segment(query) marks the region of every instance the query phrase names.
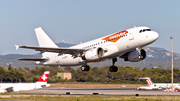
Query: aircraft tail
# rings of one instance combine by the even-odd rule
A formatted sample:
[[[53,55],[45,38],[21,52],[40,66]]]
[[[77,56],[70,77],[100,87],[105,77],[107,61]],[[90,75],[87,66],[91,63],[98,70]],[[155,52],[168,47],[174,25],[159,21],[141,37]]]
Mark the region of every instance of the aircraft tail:
[[[147,77],[146,82],[149,84],[147,85],[152,85],[153,83],[149,77]]]
[[[41,76],[37,82],[35,83],[41,83],[46,84],[48,79],[49,74],[50,72],[49,71],[45,71]]]
[[[51,84],[47,84],[48,77],[50,72],[49,71],[45,71],[41,76],[39,79],[35,84],[36,86],[35,87],[36,89],[45,87],[49,87],[50,85]]]
[[[36,28],[35,31],[38,42],[40,47],[47,47],[54,48],[58,48],[58,47],[50,38],[43,30],[40,26],[39,28]],[[46,57],[50,54],[58,54],[56,53],[45,52],[41,54],[44,56],[42,57]]]
[[[142,78],[138,78],[141,79],[146,79],[146,81],[148,85],[152,85],[153,83],[150,78],[151,77],[146,77]]]

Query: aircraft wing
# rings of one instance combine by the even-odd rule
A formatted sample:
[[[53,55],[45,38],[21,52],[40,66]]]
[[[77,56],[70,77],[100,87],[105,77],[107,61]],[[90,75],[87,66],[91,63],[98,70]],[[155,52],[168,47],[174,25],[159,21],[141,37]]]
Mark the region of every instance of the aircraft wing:
[[[20,48],[33,49],[36,51],[40,51],[41,53],[48,52],[52,52],[62,54],[69,54],[76,55],[83,52],[84,51],[86,50],[84,49],[70,48],[59,48],[45,47],[41,47],[27,46],[17,46],[16,44],[16,49]]]

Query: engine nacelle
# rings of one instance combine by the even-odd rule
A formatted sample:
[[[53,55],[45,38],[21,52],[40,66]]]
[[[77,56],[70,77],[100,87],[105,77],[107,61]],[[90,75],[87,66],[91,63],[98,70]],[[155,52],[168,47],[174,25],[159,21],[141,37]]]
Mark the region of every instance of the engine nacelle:
[[[125,61],[136,62],[138,62],[145,59],[146,57],[146,53],[144,49],[142,49],[140,50],[141,54],[138,54],[140,53],[136,50],[129,53],[126,58],[124,58]]]
[[[83,59],[86,60],[90,61],[99,59],[103,56],[104,52],[105,51],[101,48],[99,47],[97,48],[96,48],[89,50],[85,52],[84,57]]]

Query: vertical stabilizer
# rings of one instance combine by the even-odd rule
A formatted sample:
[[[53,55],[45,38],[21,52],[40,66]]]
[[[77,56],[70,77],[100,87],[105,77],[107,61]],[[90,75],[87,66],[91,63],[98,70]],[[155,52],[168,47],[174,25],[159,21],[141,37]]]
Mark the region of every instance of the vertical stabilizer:
[[[47,47],[54,48],[58,48],[58,47],[50,38],[43,30],[40,26],[39,28],[36,28],[35,31],[38,42],[40,47]],[[42,54],[44,56],[42,57],[47,57],[51,54],[55,54],[55,55],[58,53],[54,53],[46,52]]]
[[[49,71],[45,71],[41,76],[37,82],[42,82],[47,83],[48,77],[50,72]]]
[[[142,78],[138,78],[141,79],[145,79],[148,85],[152,85],[153,83],[150,78],[151,77],[144,77]]]
[[[50,38],[43,30],[40,26],[39,28],[36,28],[35,31],[38,41],[40,47],[49,47],[58,48],[58,47]]]
[[[49,87],[50,85],[51,84],[47,84],[48,78],[50,72],[49,71],[45,71],[41,76],[37,82],[35,83],[36,87],[34,88],[38,88]]]
[[[149,77],[146,77],[146,82],[149,84],[147,85],[152,85],[153,83]]]

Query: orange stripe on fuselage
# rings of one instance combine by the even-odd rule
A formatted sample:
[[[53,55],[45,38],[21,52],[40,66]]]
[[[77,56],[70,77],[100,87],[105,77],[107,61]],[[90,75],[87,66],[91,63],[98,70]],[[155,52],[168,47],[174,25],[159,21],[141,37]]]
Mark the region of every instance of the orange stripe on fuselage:
[[[120,38],[128,33],[129,32],[125,30],[120,32],[119,32],[106,37],[101,40],[111,41],[109,42],[114,42],[114,43],[120,39]]]

